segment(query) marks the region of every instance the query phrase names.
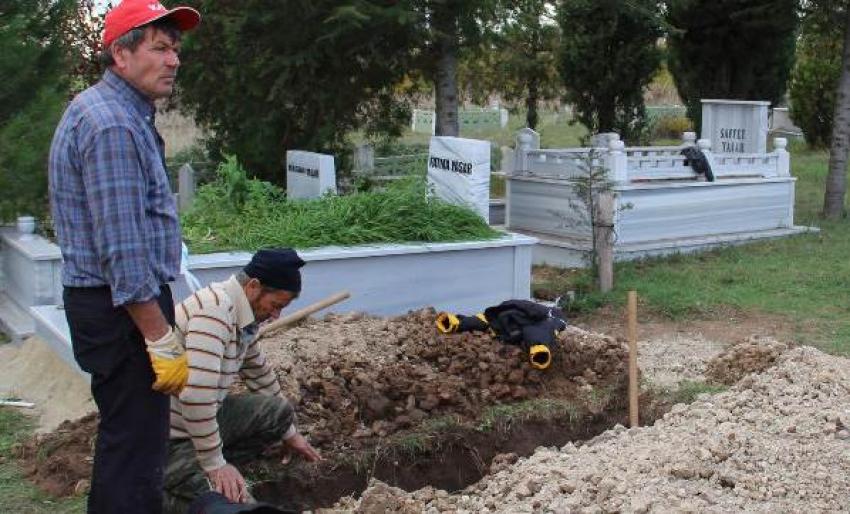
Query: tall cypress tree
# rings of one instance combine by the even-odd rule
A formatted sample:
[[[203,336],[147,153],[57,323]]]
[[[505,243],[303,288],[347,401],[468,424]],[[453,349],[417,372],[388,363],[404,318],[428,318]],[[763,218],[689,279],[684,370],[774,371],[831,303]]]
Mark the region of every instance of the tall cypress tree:
[[[561,72],[566,89],[566,100],[574,105],[579,121],[592,132],[616,131],[626,140],[635,141],[641,138],[646,119],[643,92],[660,64],[661,54],[656,41],[663,34],[656,0],[564,0],[558,7],[558,21],[562,31]]]
[[[701,124],[701,99],[714,98],[746,100],[766,100],[776,104],[781,102],[786,91],[790,71],[793,64],[797,30],[799,23],[798,0],[668,0],[667,20],[671,28],[669,36],[669,65],[680,95],[686,103],[688,114],[698,129]]]
[[[4,0],[0,5],[0,110],[0,191],[0,220],[9,220],[21,214],[31,214],[43,218],[47,210],[47,157],[54,128],[60,117],[68,96],[67,55],[63,40],[64,31],[74,7],[72,0]]]
[[[412,36],[407,25],[413,17],[406,5],[376,0],[286,0],[275,2],[264,0],[185,0],[189,4],[198,7],[205,17],[198,29],[185,35],[178,81],[182,104],[195,113],[196,119],[212,129],[218,150],[236,154],[251,172],[262,178],[280,183],[284,181],[283,164],[287,148],[344,154],[347,134],[356,129],[373,129],[396,134],[409,119],[409,111],[394,89],[411,65]]]

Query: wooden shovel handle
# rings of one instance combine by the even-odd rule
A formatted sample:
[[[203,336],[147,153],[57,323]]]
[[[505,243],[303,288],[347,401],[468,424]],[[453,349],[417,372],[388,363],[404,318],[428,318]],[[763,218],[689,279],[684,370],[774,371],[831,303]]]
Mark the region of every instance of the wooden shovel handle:
[[[259,332],[258,338],[264,337],[273,331],[299,321],[318,311],[348,299],[350,296],[350,291],[341,291],[318,301],[288,315],[280,318],[262,327]]]

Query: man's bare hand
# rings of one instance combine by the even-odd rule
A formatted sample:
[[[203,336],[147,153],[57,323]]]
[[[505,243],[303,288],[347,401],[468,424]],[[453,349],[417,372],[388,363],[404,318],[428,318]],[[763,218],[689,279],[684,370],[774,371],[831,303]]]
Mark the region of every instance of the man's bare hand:
[[[234,503],[245,503],[249,498],[246,481],[238,470],[230,464],[226,465],[213,471],[209,471],[208,475],[215,491],[223,495],[230,501]]]
[[[305,459],[310,462],[315,462],[323,460],[321,456],[301,434],[297,434],[292,437],[284,441],[290,449],[299,454]]]

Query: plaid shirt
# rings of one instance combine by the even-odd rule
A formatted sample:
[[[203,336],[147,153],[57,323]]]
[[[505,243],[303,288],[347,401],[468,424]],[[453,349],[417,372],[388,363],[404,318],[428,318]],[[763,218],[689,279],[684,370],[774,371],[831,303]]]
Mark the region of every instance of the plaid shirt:
[[[147,301],[158,295],[160,285],[174,280],[179,272],[181,249],[179,222],[165,167],[163,142],[154,126],[155,108],[151,101],[112,71],[107,70],[100,82],[78,95],[69,105],[55,132],[49,158],[49,191],[52,215],[64,262],[61,282],[68,287],[110,286],[114,306]]]

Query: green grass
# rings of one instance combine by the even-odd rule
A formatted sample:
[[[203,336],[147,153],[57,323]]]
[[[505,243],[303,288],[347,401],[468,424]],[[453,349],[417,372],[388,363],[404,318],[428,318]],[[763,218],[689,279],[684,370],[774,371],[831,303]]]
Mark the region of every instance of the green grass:
[[[330,195],[316,200],[287,201],[282,191],[268,183],[247,179],[244,172],[233,159],[221,167],[218,180],[200,188],[190,211],[182,216],[183,236],[193,254],[232,250],[252,251],[259,248],[284,246],[304,248],[332,245],[348,246],[363,244],[421,242],[441,242],[494,239],[501,236],[471,209],[450,204],[428,196],[425,177],[410,177],[392,182],[385,189],[341,196]]]
[[[57,500],[52,499],[39,491],[29,482],[24,478],[21,468],[11,454],[11,449],[13,445],[23,440],[32,433],[32,425],[29,419],[9,408],[0,407],[0,512],[20,514],[64,513],[68,514],[85,512],[85,497]]]
[[[671,404],[682,403],[689,404],[694,402],[700,394],[716,394],[727,390],[728,386],[710,384],[703,382],[685,380],[680,382],[675,389],[660,391],[656,393],[666,400]]]
[[[508,431],[514,423],[526,421],[532,419],[551,419],[566,418],[573,422],[577,421],[582,413],[581,407],[567,400],[559,399],[542,398],[523,401],[518,403],[493,405],[488,407],[483,411],[476,429],[482,432],[499,431]]]

